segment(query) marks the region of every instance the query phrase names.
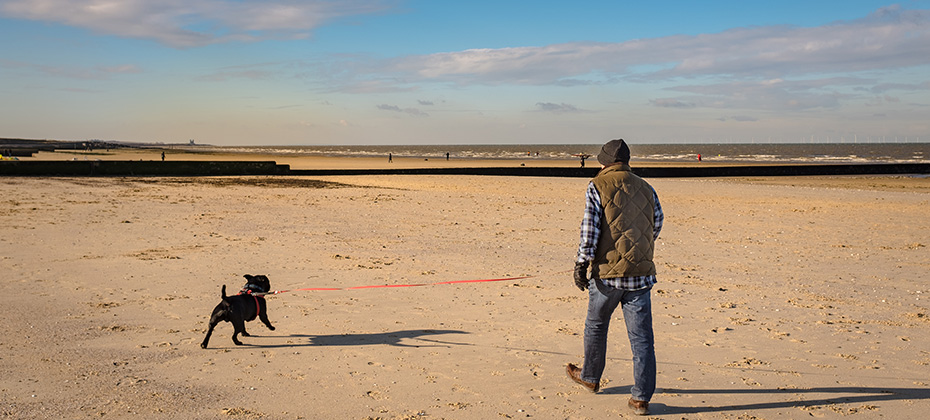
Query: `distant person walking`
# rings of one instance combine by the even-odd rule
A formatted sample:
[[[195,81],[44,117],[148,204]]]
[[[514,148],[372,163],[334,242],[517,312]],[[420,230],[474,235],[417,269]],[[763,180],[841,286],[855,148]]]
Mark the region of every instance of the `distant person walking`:
[[[161,161],[165,161],[165,153],[163,152],[161,152]]]
[[[629,164],[631,151],[622,138],[605,144],[597,156],[602,168],[589,184],[586,193],[586,203],[574,273],[574,284],[583,291],[587,291],[589,299],[583,339],[584,349],[584,361],[582,369],[571,363],[566,366],[566,372],[571,379],[594,393],[599,391],[601,377],[605,367],[609,324],[616,307],[621,307],[630,343],[632,355],[634,383],[628,405],[638,415],[649,414],[648,405],[655,391],[657,374],[651,306],[651,288],[656,282],[656,269],[653,260],[655,241],[661,231],[664,217],[656,192],[646,181],[633,173]],[[591,278],[587,278],[590,264]]]
[[[450,153],[448,152],[446,152],[445,157],[446,155],[446,160],[449,161],[450,157]]]
[[[388,160],[389,163],[392,163],[392,153],[389,153]]]

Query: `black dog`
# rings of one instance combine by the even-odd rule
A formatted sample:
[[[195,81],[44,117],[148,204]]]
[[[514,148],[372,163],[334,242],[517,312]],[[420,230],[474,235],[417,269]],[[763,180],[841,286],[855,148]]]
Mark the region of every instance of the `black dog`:
[[[240,333],[244,336],[250,336],[245,327],[245,322],[254,320],[257,316],[271,331],[275,330],[268,319],[265,298],[261,295],[270,292],[270,283],[266,275],[245,275],[247,282],[238,295],[226,297],[226,286],[222,285],[222,300],[214,309],[209,322],[209,327],[201,346],[205,349],[215,327],[221,321],[232,322],[234,329],[232,340],[237,345],[243,345],[236,337]]]

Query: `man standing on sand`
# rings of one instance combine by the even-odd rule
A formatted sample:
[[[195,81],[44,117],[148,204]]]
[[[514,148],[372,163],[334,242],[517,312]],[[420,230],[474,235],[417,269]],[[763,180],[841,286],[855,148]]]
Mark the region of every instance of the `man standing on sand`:
[[[645,181],[633,173],[629,165],[630,149],[622,139],[608,141],[596,157],[603,167],[587,187],[585,212],[581,227],[581,238],[574,273],[574,280],[577,287],[590,295],[584,333],[584,361],[582,369],[571,363],[566,366],[567,375],[574,381],[595,393],[599,391],[601,375],[605,369],[608,327],[614,310],[621,305],[632,352],[634,383],[628,405],[637,415],[649,415],[648,404],[656,388],[656,362],[652,324],[651,289],[656,282],[656,269],[653,260],[654,245],[662,227],[664,216],[655,190]],[[591,265],[591,280],[586,276],[589,264]]]

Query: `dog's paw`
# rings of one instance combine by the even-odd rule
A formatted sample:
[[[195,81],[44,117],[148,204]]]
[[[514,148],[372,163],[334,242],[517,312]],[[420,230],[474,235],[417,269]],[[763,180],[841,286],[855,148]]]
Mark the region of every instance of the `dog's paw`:
[[[238,346],[244,345],[243,344],[243,343],[239,341],[234,341],[234,344]]]
[[[276,328],[272,326],[268,326],[269,330],[274,331],[275,329]]]
[[[200,345],[202,349],[206,349],[207,347],[207,343],[201,343],[201,345]]]
[[[241,334],[244,336],[248,337],[251,336],[250,334],[244,331]]]

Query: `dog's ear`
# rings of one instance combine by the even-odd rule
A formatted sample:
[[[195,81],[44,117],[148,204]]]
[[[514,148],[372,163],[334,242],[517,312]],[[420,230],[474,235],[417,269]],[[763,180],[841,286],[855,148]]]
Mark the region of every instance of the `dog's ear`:
[[[266,292],[270,291],[270,282],[266,275],[257,275],[255,277],[254,275],[254,280],[255,284],[259,285],[260,288],[263,289],[262,292]]]
[[[245,276],[244,274],[244,278],[248,279],[247,280],[251,281],[253,280],[253,276],[248,274],[246,274]]]

